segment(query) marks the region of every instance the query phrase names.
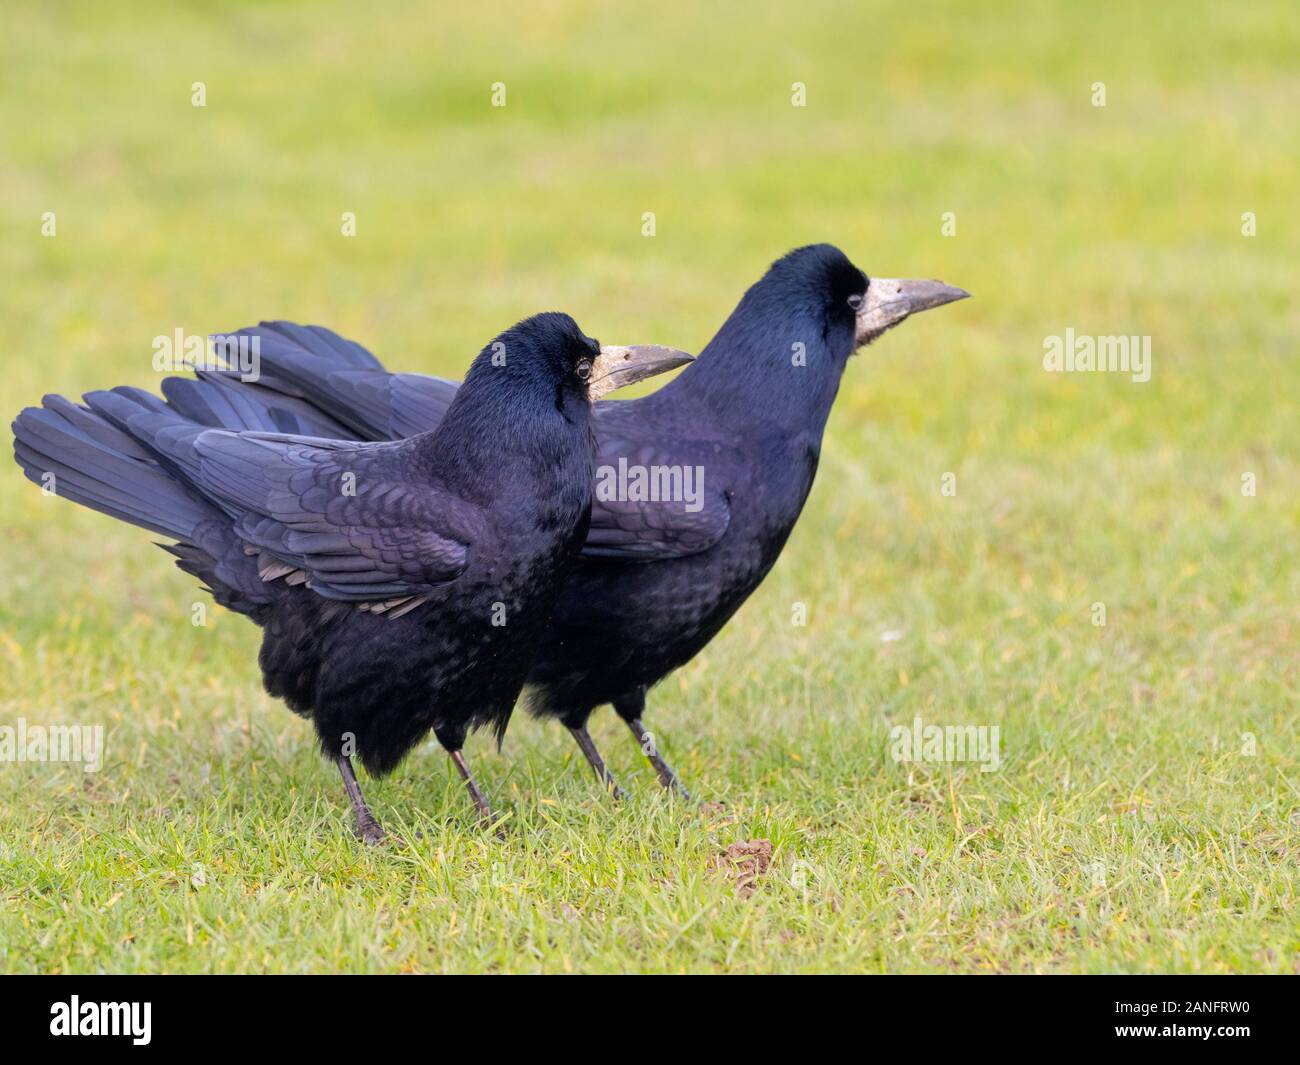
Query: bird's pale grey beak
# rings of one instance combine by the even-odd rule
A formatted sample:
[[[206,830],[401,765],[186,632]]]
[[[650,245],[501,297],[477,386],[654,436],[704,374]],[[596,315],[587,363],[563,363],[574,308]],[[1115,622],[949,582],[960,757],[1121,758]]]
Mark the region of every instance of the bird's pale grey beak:
[[[693,356],[679,350],[657,345],[602,345],[599,354],[593,361],[587,387],[589,398],[593,401],[614,390],[685,365],[693,361]]]
[[[859,346],[866,344],[913,314],[969,297],[969,292],[934,280],[873,278],[869,282],[864,303],[857,314],[856,339]]]

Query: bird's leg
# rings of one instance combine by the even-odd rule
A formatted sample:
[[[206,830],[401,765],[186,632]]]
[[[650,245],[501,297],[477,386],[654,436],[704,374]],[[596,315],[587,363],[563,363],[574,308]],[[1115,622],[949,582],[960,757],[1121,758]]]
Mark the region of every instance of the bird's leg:
[[[653,735],[646,729],[639,718],[645,707],[645,693],[643,688],[614,700],[613,704],[616,711],[628,726],[658,776],[660,783],[665,789],[676,792],[684,799],[690,799],[689,794],[675,772],[659,754]]]
[[[615,800],[622,800],[625,796],[607,768],[584,724],[577,727],[570,726],[569,730],[603,786],[607,789]]]
[[[684,799],[690,799],[689,792],[682,784],[676,773],[659,754],[653,736],[644,726],[638,717],[625,721],[657,774],[661,784],[666,790],[674,791]]]
[[[364,799],[349,756],[340,754],[336,760],[348,795],[354,811],[359,837],[368,844],[378,844],[384,841],[385,834],[370,810]]]
[[[485,825],[492,825],[492,812],[487,800],[477,784],[460,750],[456,749],[447,752],[465,782],[467,791],[472,801],[475,805]],[[498,829],[497,836],[503,836],[502,830]]]

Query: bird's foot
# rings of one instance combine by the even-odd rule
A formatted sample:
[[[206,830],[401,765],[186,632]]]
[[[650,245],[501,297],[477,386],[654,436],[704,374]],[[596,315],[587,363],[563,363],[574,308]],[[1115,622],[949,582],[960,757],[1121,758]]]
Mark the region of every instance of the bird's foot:
[[[594,771],[597,778],[615,801],[622,801],[626,796],[606,766],[585,726],[570,727],[569,730]]]
[[[655,769],[662,787],[666,790],[673,793],[685,801],[691,800],[690,794],[671,767],[659,757],[650,758],[652,764]]]
[[[489,804],[476,782],[462,754],[459,750],[447,752],[465,782],[467,791],[471,800],[474,804],[485,827],[493,828],[494,818]],[[507,838],[502,823],[495,826],[495,834],[498,839],[503,841]]]
[[[387,837],[379,823],[371,815],[364,818],[358,817],[356,827],[356,833],[361,840],[368,845],[379,845],[386,842]]]
[[[341,754],[336,759],[348,795],[354,811],[356,822],[356,832],[359,838],[369,845],[377,845],[385,841],[385,834],[378,822],[369,809],[362,794],[349,757]]]
[[[471,786],[471,796],[478,810],[480,819],[485,828],[491,829],[498,840],[504,841],[508,838],[506,832],[503,821],[496,821],[489,804],[475,786]]]
[[[659,754],[654,736],[645,728],[638,717],[626,721],[643,752],[654,769],[663,788],[677,795],[684,800],[690,801],[690,795],[675,772]]]

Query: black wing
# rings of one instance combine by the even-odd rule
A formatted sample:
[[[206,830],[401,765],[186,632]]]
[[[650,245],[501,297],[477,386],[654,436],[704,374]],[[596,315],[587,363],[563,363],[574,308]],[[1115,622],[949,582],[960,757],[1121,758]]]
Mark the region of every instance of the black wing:
[[[202,371],[199,379],[171,379],[163,388],[178,409],[204,424],[233,428],[255,428],[247,424],[231,425],[231,402],[214,385],[227,384],[236,393],[260,397],[277,419],[296,418],[305,435],[374,440],[406,438],[438,427],[458,388],[457,382],[421,374],[391,373],[366,349],[321,326],[304,326],[282,321],[269,321],[225,335],[248,345],[256,344],[257,374],[255,381],[244,381],[235,371]],[[295,432],[299,429],[287,422],[273,427],[281,432]]]
[[[195,439],[199,485],[236,517],[235,534],[263,554],[263,578],[304,582],[324,598],[355,602],[377,612],[393,610],[393,617],[438,596],[466,567],[469,547],[485,528],[482,510],[419,475],[420,464],[412,461],[415,442],[365,443],[258,433],[234,433],[208,430]]]
[[[689,556],[709,549],[723,537],[731,520],[730,485],[740,460],[734,448],[723,440],[671,432],[639,401],[598,404],[596,421],[598,445],[597,469],[590,528],[582,552],[585,557],[653,561]]]
[[[252,385],[229,373],[219,376],[235,393],[253,398],[282,431],[294,427],[287,419],[296,418],[301,426],[328,419],[326,435],[335,436],[337,425],[366,440],[402,439],[437,428],[456,393],[457,382],[416,373],[389,373],[370,352],[322,327],[265,322],[232,335],[259,339],[262,377]],[[652,560],[680,557],[707,550],[721,539],[730,522],[729,473],[738,467],[738,458],[730,443],[703,435],[697,426],[675,433],[662,423],[662,410],[645,400],[605,402],[597,406],[598,465],[617,471],[622,457],[630,469],[643,468],[648,476],[684,477],[702,471],[702,489],[694,499],[643,500],[623,491],[601,493],[601,477],[596,482],[590,533],[582,554],[589,557]],[[165,385],[169,399],[191,417],[205,424],[244,428],[259,427],[220,394],[214,374],[200,374],[208,380]]]

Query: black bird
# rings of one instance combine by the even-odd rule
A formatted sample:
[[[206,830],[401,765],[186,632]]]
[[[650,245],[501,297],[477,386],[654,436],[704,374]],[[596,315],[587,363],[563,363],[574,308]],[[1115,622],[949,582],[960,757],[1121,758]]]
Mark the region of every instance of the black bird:
[[[260,662],[267,690],[313,721],[322,749],[340,768],[363,838],[376,843],[383,833],[363,800],[350,760],[355,752],[373,775],[388,773],[431,729],[454,762],[482,816],[491,813],[460,752],[469,731],[488,724],[502,737],[566,571],[585,537],[589,521],[595,452],[590,403],[609,390],[689,362],[682,353],[658,347],[602,348],[564,314],[542,314],[519,323],[482,350],[451,402],[438,408],[428,430],[391,443],[322,438],[327,420],[286,411],[262,420],[246,404],[220,424],[270,433],[205,429],[147,392],[126,388],[86,394],[84,408],[55,395],[20,413],[13,425],[16,458],[28,477],[79,503],[170,537],[181,568],[199,577],[218,601],[264,628]],[[326,334],[306,330],[344,360],[357,350]]]
[[[601,781],[618,791],[585,726],[593,709],[611,702],[647,754],[664,786],[684,791],[642,723],[647,689],[690,660],[712,639],[771,570],[795,524],[814,481],[824,428],[850,355],[911,315],[970,295],[938,281],[869,278],[832,245],[797,248],[776,262],[747,293],[696,361],[663,389],[645,398],[597,405],[598,473],[591,523],[581,560],[566,579],[530,675],[529,709],[538,716],[557,717],[568,727]],[[252,407],[261,418],[304,418],[320,425],[322,432],[371,440],[403,438],[436,426],[458,394],[455,382],[413,373],[389,373],[370,353],[326,331],[276,322],[243,332],[261,342],[263,375],[252,385],[231,374],[200,374],[200,379],[171,378],[163,386],[173,408],[206,425],[239,424]],[[692,473],[692,498],[640,498],[620,469],[647,471],[649,481],[683,489]]]
[[[651,397],[598,407],[598,468],[617,466],[621,459],[644,469],[698,469],[700,492],[692,504],[597,499],[581,563],[565,582],[529,678],[531,713],[558,718],[571,730],[598,776],[609,788],[616,788],[587,732],[585,723],[596,707],[610,702],[651,762],[663,786],[687,794],[642,722],[648,689],[699,654],[763,580],[781,553],[813,485],[824,431],[847,362],[854,353],[912,315],[969,296],[961,289],[932,280],[870,279],[835,247],[823,244],[796,249],[779,260],[750,289],[695,362]],[[590,642],[597,633],[608,641],[597,651]]]

